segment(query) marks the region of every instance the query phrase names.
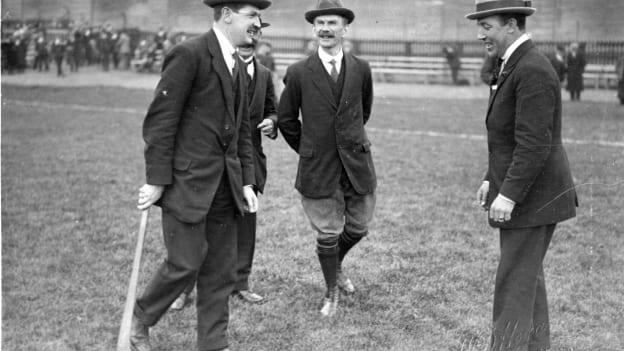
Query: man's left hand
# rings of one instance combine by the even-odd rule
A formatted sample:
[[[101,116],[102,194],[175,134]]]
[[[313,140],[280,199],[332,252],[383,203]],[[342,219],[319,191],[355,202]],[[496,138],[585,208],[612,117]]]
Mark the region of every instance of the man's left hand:
[[[259,124],[258,124],[257,128],[260,129],[263,134],[267,136],[273,136],[275,131],[275,128],[273,120],[266,118]]]
[[[497,222],[502,222],[511,220],[511,214],[515,206],[515,202],[499,194],[498,195],[493,202],[490,207],[489,217],[493,220]]]
[[[249,185],[245,185],[243,189],[244,193],[243,193],[246,205],[244,206],[244,210],[250,213],[256,213],[258,209],[258,200],[256,195],[253,189],[253,186]]]

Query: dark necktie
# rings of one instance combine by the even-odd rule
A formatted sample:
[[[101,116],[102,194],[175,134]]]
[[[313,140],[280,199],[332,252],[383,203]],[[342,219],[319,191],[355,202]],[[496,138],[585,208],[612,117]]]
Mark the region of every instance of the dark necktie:
[[[501,73],[501,68],[503,64],[504,60],[502,58],[498,58],[492,72],[492,77],[490,86],[491,85],[495,85],[498,79],[499,75],[500,71]]]
[[[336,62],[333,58],[332,60],[328,62],[330,63],[332,67],[331,70],[330,75],[333,81],[337,83],[338,79],[339,74],[336,68]]]
[[[238,66],[238,61],[236,55],[238,54],[234,53],[232,56],[234,60],[234,65],[232,69],[232,76],[236,81],[236,75],[237,77],[239,67]]]

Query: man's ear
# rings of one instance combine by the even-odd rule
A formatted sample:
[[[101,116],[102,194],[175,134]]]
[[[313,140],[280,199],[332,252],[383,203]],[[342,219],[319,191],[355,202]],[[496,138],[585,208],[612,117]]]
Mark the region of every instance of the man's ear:
[[[509,18],[506,24],[510,25],[507,31],[507,32],[511,34],[518,30],[517,21],[515,18]]]
[[[222,17],[225,23],[230,24],[232,21],[232,11],[228,7],[224,7],[221,9],[222,13]]]

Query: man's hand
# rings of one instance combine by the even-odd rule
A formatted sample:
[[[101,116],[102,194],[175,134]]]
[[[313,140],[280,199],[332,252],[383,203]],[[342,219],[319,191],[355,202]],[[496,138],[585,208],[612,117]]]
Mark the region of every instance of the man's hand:
[[[275,131],[275,128],[273,120],[266,118],[259,124],[258,124],[257,128],[260,129],[263,134],[267,136],[273,136]]]
[[[499,194],[495,199],[490,207],[489,217],[493,220],[499,222],[509,221],[511,218],[511,214],[515,205],[515,202]]]
[[[487,210],[486,205],[487,197],[489,190],[489,181],[483,181],[477,192],[477,203],[485,210]]]
[[[250,213],[256,213],[258,209],[258,200],[252,186],[250,185],[246,185],[243,189],[244,193],[243,193],[246,204],[244,207],[244,210]]]
[[[137,209],[144,210],[150,207],[161,197],[164,190],[164,186],[160,185],[155,185],[145,184],[140,188],[139,195],[138,204]]]

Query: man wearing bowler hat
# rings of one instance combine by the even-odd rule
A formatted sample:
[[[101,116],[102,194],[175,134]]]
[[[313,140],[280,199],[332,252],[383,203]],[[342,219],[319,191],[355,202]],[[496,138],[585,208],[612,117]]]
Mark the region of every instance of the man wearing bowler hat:
[[[530,1],[512,0],[476,0],[476,12],[466,15],[468,19],[477,20],[479,40],[483,41],[487,54],[497,60],[492,81],[486,119],[488,139],[488,168],[477,194],[477,201],[488,212],[490,225],[499,229],[500,247],[500,259],[496,275],[493,306],[493,327],[490,350],[536,351],[549,349],[550,345],[549,319],[543,265],[543,261],[557,223],[575,216],[577,199],[566,153],[562,145],[561,126],[561,91],[558,76],[547,57],[539,52],[525,31],[526,18],[535,12]]]
[[[131,334],[132,350],[150,351],[148,327],[155,325],[171,304],[187,285],[197,277],[197,350],[227,350],[228,299],[234,288],[237,242],[236,216],[257,210],[257,200],[253,188],[255,184],[253,153],[250,131],[245,74],[235,48],[252,42],[261,28],[260,11],[272,4],[265,0],[204,0],[205,4],[214,9],[214,26],[209,32],[173,47],[165,58],[160,80],[143,124],[143,137],[145,142],[146,184],[140,189],[138,208],[144,210],[154,204],[162,207],[162,224],[167,257],[136,303]]]
[[[262,134],[272,139],[277,139],[277,127],[276,98],[271,71],[260,63],[254,56],[257,44],[261,38],[262,31],[257,33],[252,42],[238,47],[238,55],[246,63],[247,88],[252,144],[254,148],[253,154],[255,181],[254,191],[263,193],[267,175],[266,157],[262,147]],[[246,213],[245,216],[238,217],[237,246],[238,257],[236,267],[236,281],[233,294],[245,302],[258,304],[265,301],[264,297],[250,290],[249,281],[253,260],[255,248],[257,222],[255,213]],[[171,310],[179,310],[185,307],[187,303],[191,301],[189,297],[195,285],[194,280],[175,301],[171,306]],[[270,23],[262,22],[261,28],[269,27]]]
[[[342,262],[347,252],[367,234],[375,204],[376,177],[371,154],[371,145],[364,128],[370,116],[373,98],[373,90],[370,66],[366,61],[342,50],[342,40],[354,18],[353,12],[343,6],[339,0],[320,0],[316,8],[305,13],[306,20],[311,23],[318,43],[318,48],[316,52],[288,68],[284,79],[285,87],[281,97],[278,112],[278,126],[288,144],[299,154],[299,164],[295,187],[301,193],[303,209],[317,234],[316,250],[326,285],[326,291],[320,311],[322,316],[330,317],[336,314],[339,296],[339,289],[349,294],[354,292],[355,288],[342,269]]]

